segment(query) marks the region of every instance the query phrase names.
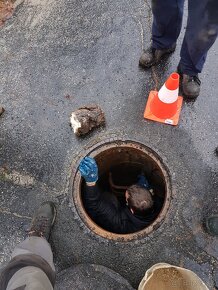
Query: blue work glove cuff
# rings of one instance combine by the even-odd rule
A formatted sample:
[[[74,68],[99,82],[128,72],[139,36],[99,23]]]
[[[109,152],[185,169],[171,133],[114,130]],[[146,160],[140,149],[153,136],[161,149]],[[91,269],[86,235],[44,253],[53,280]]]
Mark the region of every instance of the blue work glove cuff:
[[[93,183],[97,182],[98,178],[99,177],[94,174],[89,175],[91,176],[85,178],[84,176],[84,178],[87,183]]]

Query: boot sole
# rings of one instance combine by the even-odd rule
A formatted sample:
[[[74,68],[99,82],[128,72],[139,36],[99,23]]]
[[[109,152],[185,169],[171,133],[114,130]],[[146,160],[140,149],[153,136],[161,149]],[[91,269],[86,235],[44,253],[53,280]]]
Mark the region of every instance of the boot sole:
[[[53,218],[51,224],[50,232],[48,238],[46,238],[49,243],[49,241],[50,240],[52,233],[52,229],[54,225],[56,218],[57,214],[57,210],[55,205],[53,203],[54,213]]]
[[[55,204],[54,206],[54,215],[51,223],[51,227],[53,227],[54,224],[56,219],[57,214],[57,210]]]

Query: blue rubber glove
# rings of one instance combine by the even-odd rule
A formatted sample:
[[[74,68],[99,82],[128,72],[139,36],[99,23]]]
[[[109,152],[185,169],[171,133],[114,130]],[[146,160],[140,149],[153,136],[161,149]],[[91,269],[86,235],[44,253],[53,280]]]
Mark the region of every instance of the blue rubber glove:
[[[149,189],[148,190],[152,188],[150,186],[148,182],[148,181],[144,175],[142,174],[138,176],[138,179],[137,184],[145,188],[145,189]]]
[[[88,183],[95,183],[98,179],[98,167],[96,162],[93,158],[89,157],[86,157],[82,159],[79,166],[79,170],[81,175],[85,180]]]

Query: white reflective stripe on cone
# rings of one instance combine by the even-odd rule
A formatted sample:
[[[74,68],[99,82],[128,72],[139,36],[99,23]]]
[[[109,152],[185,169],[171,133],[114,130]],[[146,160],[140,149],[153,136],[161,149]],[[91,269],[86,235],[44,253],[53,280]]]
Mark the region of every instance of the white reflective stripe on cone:
[[[161,88],[158,93],[158,96],[161,101],[165,103],[173,103],[177,100],[178,96],[178,91],[179,91],[178,87],[176,90],[170,90],[166,88],[165,83]]]

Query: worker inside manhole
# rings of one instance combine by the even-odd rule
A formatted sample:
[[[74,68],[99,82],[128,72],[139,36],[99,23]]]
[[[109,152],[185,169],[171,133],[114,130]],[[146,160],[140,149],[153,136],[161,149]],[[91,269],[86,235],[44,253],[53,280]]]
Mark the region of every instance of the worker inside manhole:
[[[128,234],[140,231],[150,225],[158,216],[162,208],[164,201],[164,190],[160,181],[158,186],[152,186],[152,184],[148,178],[142,170],[142,166],[139,164],[121,163],[114,166],[107,172],[100,176],[98,176],[98,167],[95,159],[86,156],[81,162],[79,166],[79,170],[84,180],[82,187],[82,197],[84,206],[91,219],[99,226],[107,231],[118,234]]]

